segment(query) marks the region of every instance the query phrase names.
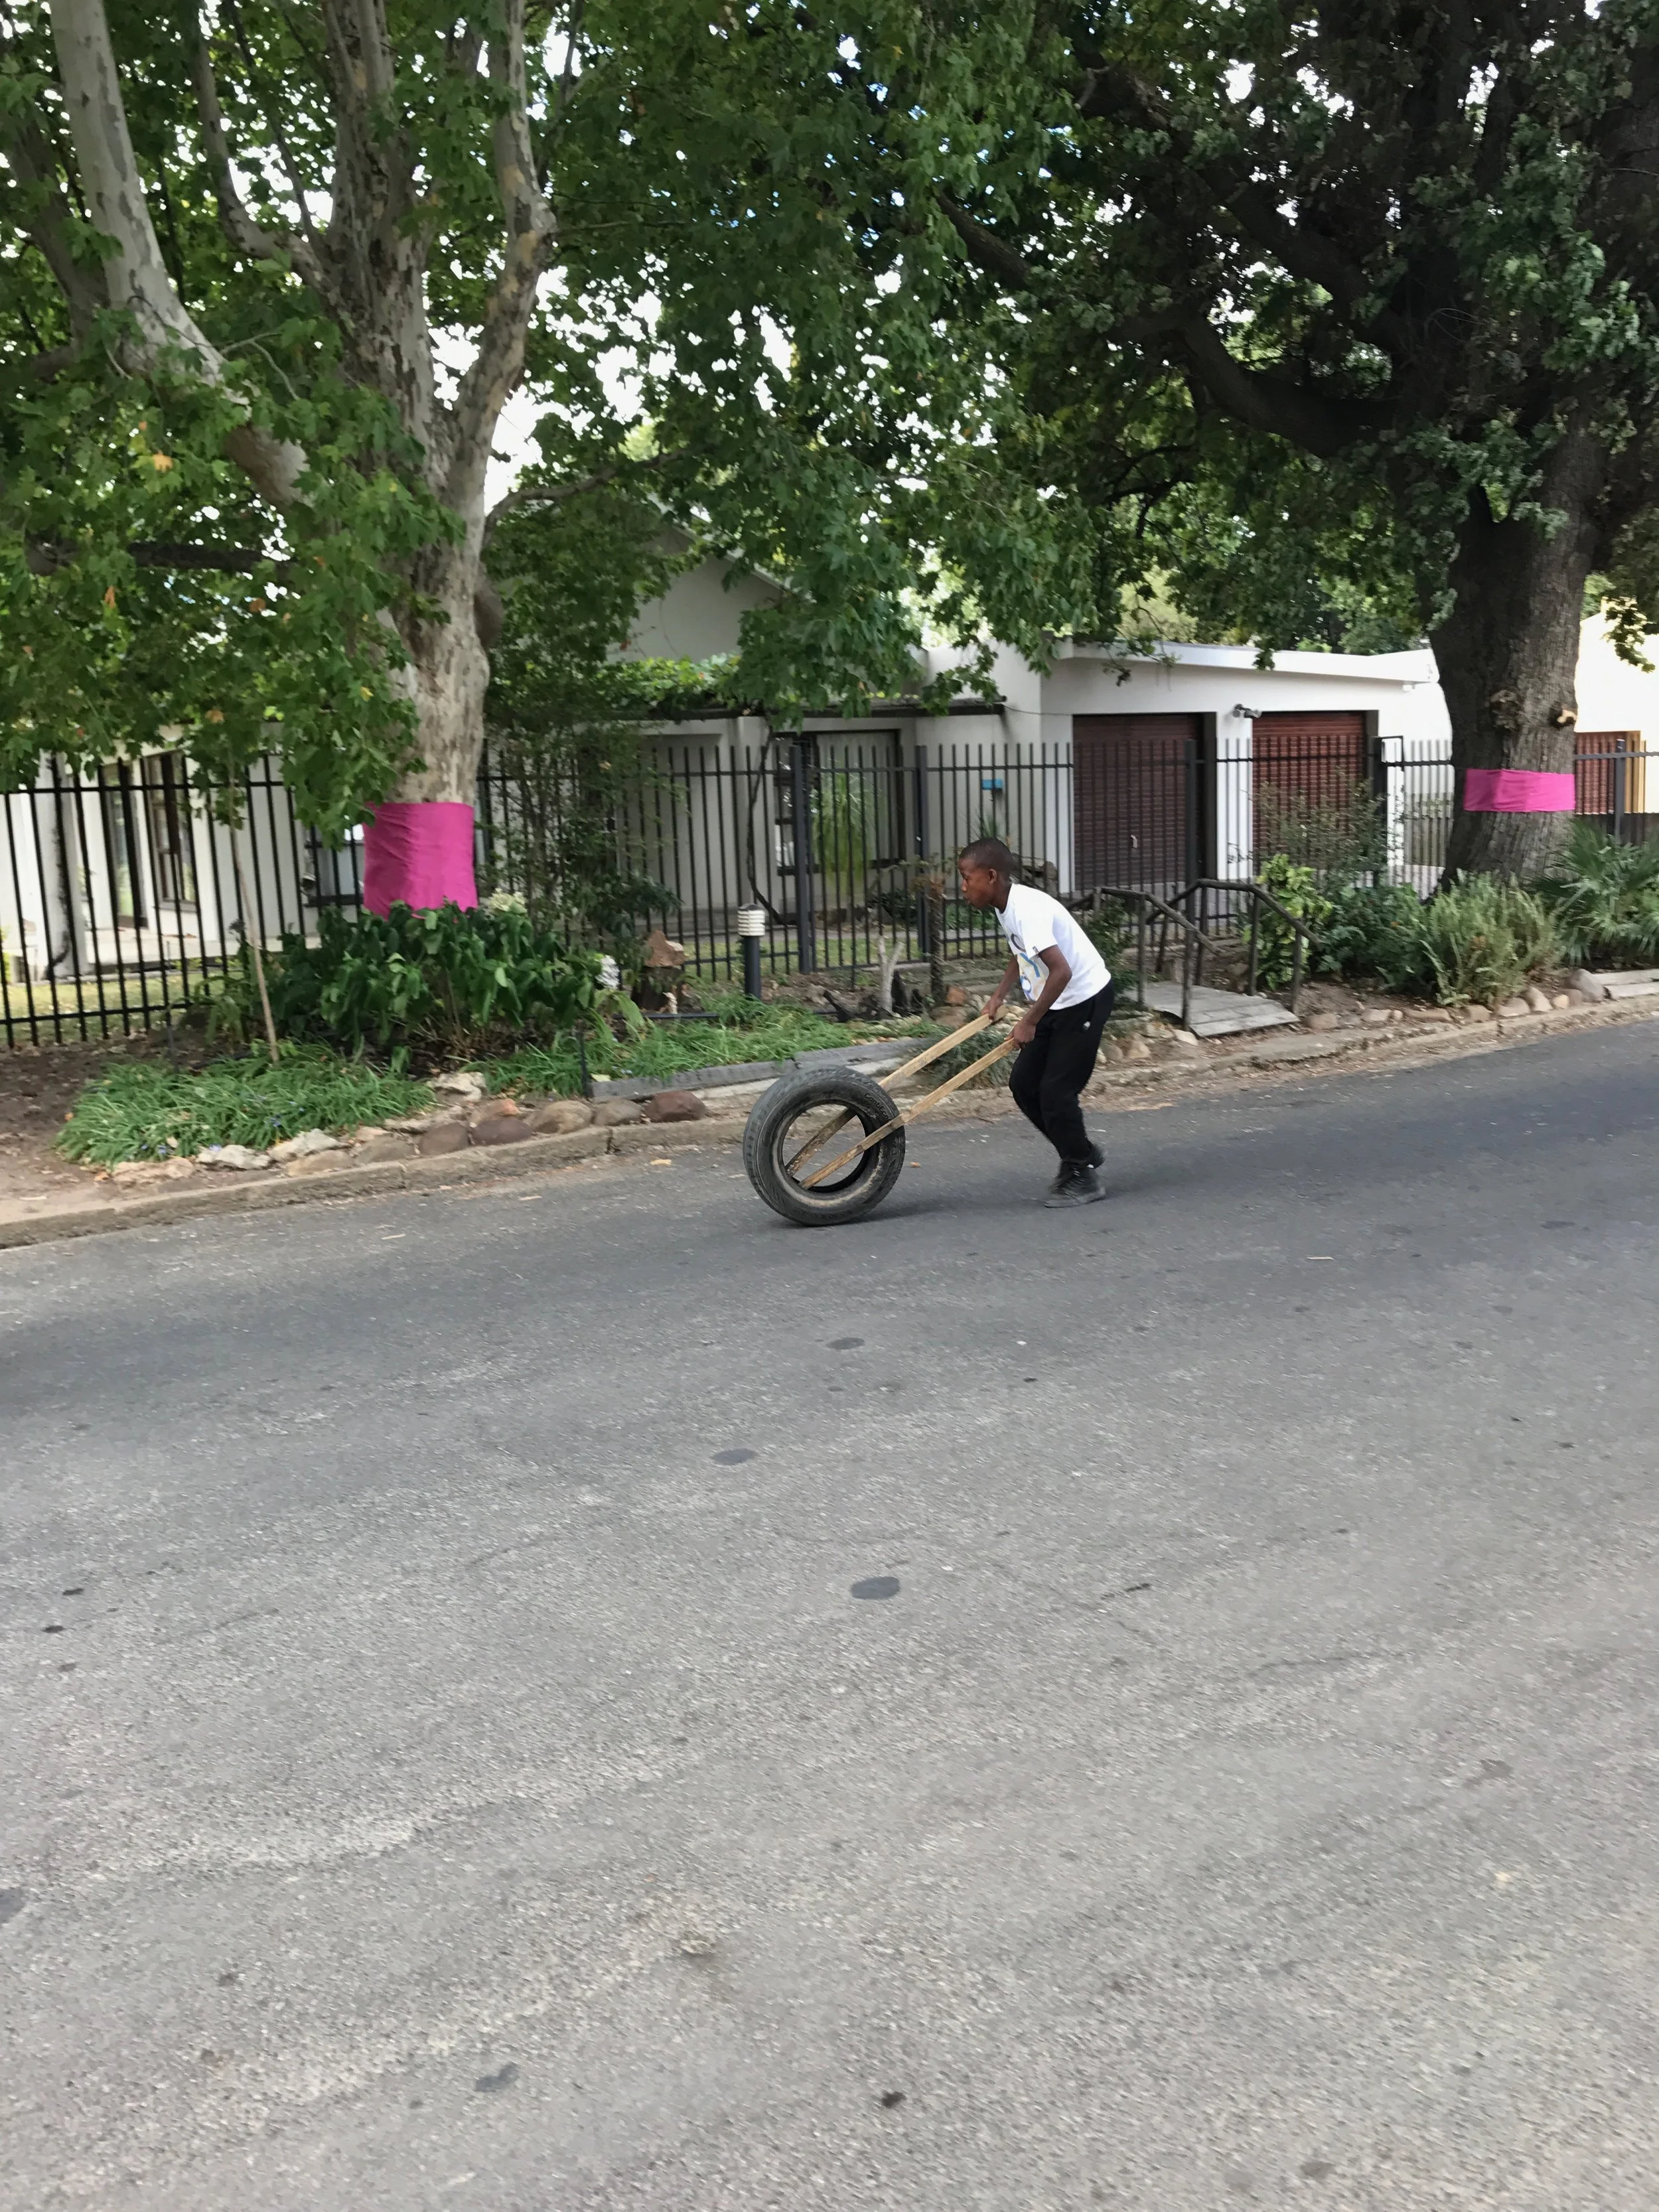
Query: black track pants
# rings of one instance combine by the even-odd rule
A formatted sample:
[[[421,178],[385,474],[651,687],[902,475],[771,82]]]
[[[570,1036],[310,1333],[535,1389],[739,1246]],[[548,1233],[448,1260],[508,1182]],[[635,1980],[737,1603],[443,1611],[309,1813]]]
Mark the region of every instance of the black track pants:
[[[1114,1004],[1115,985],[1110,981],[1092,999],[1067,1008],[1048,1012],[1039,1020],[1033,1041],[1021,1049],[1013,1064],[1009,1086],[1020,1111],[1055,1148],[1062,1164],[1083,1165],[1089,1162],[1090,1147],[1079,1103],[1080,1093],[1094,1072],[1103,1028]]]

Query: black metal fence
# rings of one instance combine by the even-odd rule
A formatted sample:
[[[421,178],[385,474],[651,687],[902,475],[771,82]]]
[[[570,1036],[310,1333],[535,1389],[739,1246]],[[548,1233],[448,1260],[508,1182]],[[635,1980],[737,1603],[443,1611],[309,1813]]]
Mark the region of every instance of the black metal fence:
[[[975,836],[999,836],[1016,851],[1030,879],[1072,899],[1108,883],[1169,897],[1200,877],[1252,878],[1274,854],[1411,884],[1426,896],[1443,870],[1453,806],[1452,763],[1364,726],[1361,716],[1262,716],[1231,744],[1198,716],[1079,718],[1069,747],[914,744],[902,729],[790,734],[745,750],[715,731],[661,743],[622,793],[517,775],[487,759],[478,787],[477,856],[481,893],[514,897],[580,936],[657,924],[685,945],[690,973],[714,981],[741,978],[738,909],[757,906],[765,916],[763,961],[772,971],[869,971],[884,951],[902,961],[1000,956],[996,923],[956,896],[954,853]],[[236,793],[191,786],[180,756],[156,750],[80,778],[46,760],[32,788],[0,795],[0,1041],[9,1046],[103,1036],[164,1025],[225,984],[250,937],[270,946],[287,931],[314,935],[323,910],[362,902],[361,833],[332,848],[301,823],[274,766],[246,778]],[[1659,815],[1659,775],[1635,733],[1585,733],[1577,763],[1579,811],[1623,839],[1645,839]]]

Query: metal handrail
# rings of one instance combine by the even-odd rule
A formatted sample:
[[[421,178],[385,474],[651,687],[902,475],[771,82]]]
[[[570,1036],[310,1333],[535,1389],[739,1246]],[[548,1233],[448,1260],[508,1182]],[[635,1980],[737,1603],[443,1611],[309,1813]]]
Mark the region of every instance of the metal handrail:
[[[1295,1014],[1312,937],[1306,925],[1260,884],[1251,880],[1199,878],[1182,888],[1168,902],[1144,890],[1099,885],[1073,903],[1095,912],[1104,899],[1133,902],[1137,909],[1137,1003],[1143,1011],[1148,914],[1156,914],[1162,928],[1158,958],[1162,965],[1171,923],[1182,933],[1182,1024],[1188,1027],[1192,988],[1201,981],[1203,953],[1220,951],[1218,941],[1189,915],[1181,911],[1181,903],[1197,894],[1214,890],[1243,893],[1251,903],[1247,990],[1254,996],[1257,983],[1261,908],[1268,908],[1291,930],[1293,942],[1292,970],[1288,1011]]]
[[[1146,1004],[1144,991],[1149,911],[1155,912],[1163,927],[1158,958],[1161,966],[1170,923],[1182,934],[1182,1027],[1189,1027],[1191,992],[1205,949],[1218,950],[1206,939],[1200,927],[1171,904],[1141,889],[1099,885],[1073,903],[1097,912],[1103,899],[1133,902],[1137,908],[1137,1006],[1144,1012]]]
[[[1254,996],[1256,988],[1260,935],[1260,909],[1266,905],[1290,928],[1293,939],[1292,974],[1288,1001],[1290,1012],[1296,1013],[1304,971],[1306,953],[1312,949],[1312,934],[1304,921],[1290,911],[1255,880],[1198,878],[1174,895],[1176,901],[1189,899],[1195,893],[1213,890],[1243,893],[1249,899],[1253,909],[1249,927],[1249,953],[1246,989]]]

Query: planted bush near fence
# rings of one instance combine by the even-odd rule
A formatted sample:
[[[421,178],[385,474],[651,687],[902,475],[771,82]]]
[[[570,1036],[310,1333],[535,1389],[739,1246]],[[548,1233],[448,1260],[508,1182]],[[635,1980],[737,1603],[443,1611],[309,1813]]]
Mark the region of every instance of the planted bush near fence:
[[[1496,1003],[1517,994],[1529,979],[1555,964],[1559,957],[1558,941],[1549,913],[1536,895],[1516,884],[1487,876],[1465,876],[1437,894],[1423,910],[1421,924],[1423,950],[1441,1004]]]
[[[315,945],[289,934],[265,966],[272,1015],[281,1036],[350,1054],[380,1053],[398,1068],[508,1050],[529,1038],[549,1037],[596,1013],[604,1002],[601,955],[576,949],[512,908],[415,911],[399,904],[386,919],[367,911],[349,918],[325,910]],[[237,1018],[251,1035],[260,1018],[252,978],[244,974],[236,994]]]
[[[1573,824],[1556,868],[1533,888],[1552,918],[1563,959],[1587,966],[1641,967],[1659,963],[1659,842],[1632,845],[1616,841],[1592,824],[1582,822]]]
[[[1389,992],[1407,994],[1433,989],[1435,978],[1425,946],[1424,931],[1425,906],[1417,892],[1407,884],[1372,884],[1350,885],[1330,895],[1329,910],[1319,927],[1313,951],[1314,972],[1373,983]]]

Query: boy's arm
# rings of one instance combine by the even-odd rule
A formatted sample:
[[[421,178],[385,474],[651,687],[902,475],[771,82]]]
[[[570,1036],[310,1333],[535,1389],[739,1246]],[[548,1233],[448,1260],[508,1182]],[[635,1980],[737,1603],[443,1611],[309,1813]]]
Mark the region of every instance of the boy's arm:
[[[994,1019],[1000,1011],[1004,1000],[1018,976],[1018,963],[1017,957],[1011,956],[1002,975],[990,996],[986,1001],[982,1012]]]
[[[1022,1047],[1032,1042],[1038,1022],[1064,991],[1073,976],[1070,964],[1057,946],[1048,946],[1036,954],[1048,972],[1037,999],[1030,1003],[1009,1034],[1009,1041]]]

